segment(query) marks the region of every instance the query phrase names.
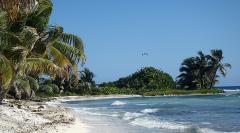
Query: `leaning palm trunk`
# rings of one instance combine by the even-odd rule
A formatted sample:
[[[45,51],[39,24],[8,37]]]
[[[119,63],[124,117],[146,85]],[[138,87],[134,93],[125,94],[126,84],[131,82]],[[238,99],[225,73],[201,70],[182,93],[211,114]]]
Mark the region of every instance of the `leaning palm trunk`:
[[[2,88],[0,86],[0,105],[2,105],[3,97]]]
[[[2,104],[3,98],[4,97],[3,94],[3,89],[1,85],[1,82],[0,85],[0,106]]]
[[[212,89],[215,84],[215,78],[217,74],[217,70],[218,69],[214,70],[214,74],[213,72],[212,75],[210,84],[209,89]]]

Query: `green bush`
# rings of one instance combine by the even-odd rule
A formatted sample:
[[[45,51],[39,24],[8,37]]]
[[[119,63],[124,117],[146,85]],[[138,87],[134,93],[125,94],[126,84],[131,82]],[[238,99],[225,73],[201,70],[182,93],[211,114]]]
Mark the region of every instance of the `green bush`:
[[[107,95],[116,94],[120,94],[129,95],[134,94],[134,93],[133,89],[125,88],[109,87],[98,87],[100,88],[96,88],[92,89],[91,94],[94,95]]]
[[[51,86],[47,85],[41,85],[39,91],[39,92],[49,94],[53,94],[53,90]]]
[[[160,70],[156,69],[152,67],[146,67],[136,72],[129,76],[122,78],[119,79],[119,80],[112,82],[100,84],[100,87],[109,87],[128,88],[133,88],[137,90],[144,88],[152,91],[155,90],[162,88],[175,88],[175,83],[172,77],[168,74]]]
[[[206,89],[190,90],[186,90],[170,89],[159,89],[161,90],[153,91],[147,91],[142,94],[146,96],[151,96],[166,95],[181,95],[196,94],[215,94],[224,93],[224,91],[223,90],[215,89]]]

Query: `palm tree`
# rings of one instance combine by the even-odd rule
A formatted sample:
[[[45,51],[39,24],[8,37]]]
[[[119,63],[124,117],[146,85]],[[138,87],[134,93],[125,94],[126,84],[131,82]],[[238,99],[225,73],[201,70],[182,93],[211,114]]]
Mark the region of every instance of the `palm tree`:
[[[12,68],[10,63],[8,59],[6,59],[6,57],[4,55],[0,54],[0,105],[3,99],[3,95],[5,94],[8,87],[11,82],[11,81],[13,74]]]
[[[4,66],[0,68],[0,76],[2,80],[0,82],[0,89],[5,88],[7,93],[10,84],[14,85],[16,80],[20,77],[30,75],[41,75],[45,74],[49,75],[54,78],[56,76],[68,78],[69,74],[76,75],[78,70],[77,65],[81,60],[82,64],[85,60],[83,44],[80,38],[74,35],[63,32],[63,28],[58,26],[54,26],[48,27],[48,23],[52,9],[52,4],[50,0],[39,0],[37,6],[31,10],[26,10],[29,12],[18,12],[16,19],[12,19],[8,12],[8,8],[6,8],[6,11],[0,11],[0,66]],[[10,72],[6,73],[4,69],[6,69]],[[3,80],[3,77],[8,78]],[[6,2],[0,1],[0,3]],[[21,5],[21,0],[19,1]]]
[[[84,70],[79,72],[80,77],[79,75],[80,78],[81,76],[81,80],[85,82],[88,82],[94,85],[95,83],[93,79],[95,77],[94,73],[89,70],[88,68],[84,68]]]
[[[15,21],[19,16],[19,12],[20,14],[21,10],[29,11],[33,9],[37,4],[37,0],[0,0],[0,9],[6,11],[8,15],[10,20],[13,21]],[[21,8],[22,7],[24,8]]]
[[[213,87],[218,80],[216,79],[220,76],[217,75],[217,71],[221,71],[219,72],[224,76],[226,76],[226,72],[227,68],[231,68],[231,65],[227,63],[224,64],[220,62],[223,60],[223,54],[222,50],[212,50],[210,55],[205,55],[202,51],[198,52],[198,56],[194,57],[188,58],[184,60],[180,69],[181,74],[177,77],[178,83],[179,84],[181,88],[188,89],[207,88],[213,88]]]
[[[184,60],[181,66],[180,70],[181,74],[177,77],[178,81],[178,85],[179,84],[181,88],[188,89],[193,89],[197,88],[197,78],[199,74],[199,71],[198,66],[196,62],[196,58],[194,57],[190,57],[192,58],[188,58]]]
[[[208,57],[210,60],[209,64],[210,70],[210,72],[209,72],[211,80],[209,88],[213,88],[216,82],[216,78],[220,76],[217,75],[218,70],[219,71],[221,75],[225,77],[226,76],[227,68],[230,68],[231,70],[231,65],[228,63],[222,63],[223,58],[224,59],[223,55],[223,51],[218,49],[213,49],[215,50],[211,50],[211,55],[208,56]]]
[[[89,94],[90,89],[94,87],[95,87],[96,83],[95,85],[94,77],[95,77],[94,73],[89,70],[88,68],[84,68],[83,70],[79,72],[80,81],[79,82],[79,87],[78,87],[80,92],[82,93],[86,93]]]
[[[207,88],[207,87],[209,84],[208,67],[209,68],[208,66],[209,60],[207,57],[207,55],[205,55],[201,50],[200,52],[199,50],[198,55],[196,58],[196,63],[198,71],[198,83],[197,83],[199,88]]]

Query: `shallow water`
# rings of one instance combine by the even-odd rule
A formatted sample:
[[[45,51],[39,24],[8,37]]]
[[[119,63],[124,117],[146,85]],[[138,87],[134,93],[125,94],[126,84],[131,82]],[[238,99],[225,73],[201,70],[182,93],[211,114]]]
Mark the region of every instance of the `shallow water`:
[[[182,133],[203,133],[240,132],[240,90],[233,89],[235,90],[226,91],[226,94],[221,95],[203,96],[176,96],[154,97],[143,97],[135,98],[115,99],[95,100],[83,101],[73,101],[64,103],[65,106],[74,108],[83,122],[87,123],[90,127],[92,133],[137,133]]]

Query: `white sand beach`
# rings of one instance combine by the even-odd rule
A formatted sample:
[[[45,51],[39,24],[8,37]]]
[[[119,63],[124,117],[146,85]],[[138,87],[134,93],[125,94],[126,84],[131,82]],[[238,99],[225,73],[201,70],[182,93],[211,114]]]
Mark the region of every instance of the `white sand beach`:
[[[73,110],[68,108],[61,107],[59,104],[66,101],[85,100],[96,100],[103,99],[118,98],[141,97],[138,95],[111,95],[107,96],[101,95],[103,96],[75,96],[57,97],[50,101],[46,102],[21,101],[13,100],[5,100],[5,104],[1,105],[0,112],[0,133],[18,133],[22,132],[27,133],[27,132],[36,133],[43,133],[41,132],[50,133],[86,133],[89,131],[89,127],[86,123],[82,122]]]
[[[11,100],[0,106],[0,132],[3,133],[38,133],[87,133],[87,125],[86,125],[77,118],[74,113],[73,110],[65,108],[58,106],[50,106],[42,102],[20,101]]]

